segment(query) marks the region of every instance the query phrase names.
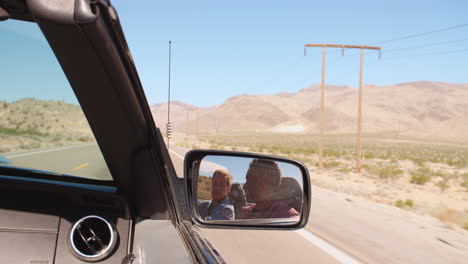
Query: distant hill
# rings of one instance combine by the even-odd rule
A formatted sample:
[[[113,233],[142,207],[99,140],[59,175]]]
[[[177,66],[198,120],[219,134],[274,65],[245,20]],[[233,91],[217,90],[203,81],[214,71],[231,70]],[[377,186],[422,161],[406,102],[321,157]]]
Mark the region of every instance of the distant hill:
[[[94,137],[85,117],[84,114],[79,106],[59,101],[41,100],[30,98],[26,98],[10,103],[0,102],[0,152],[9,152],[21,149],[28,149],[77,143],[94,141]]]
[[[380,132],[388,132],[402,135],[425,136],[435,135],[444,138],[468,138],[468,84],[456,84],[440,82],[418,81],[386,86],[368,85],[364,86],[363,101],[363,132],[369,133]],[[180,102],[171,103],[171,121],[175,131],[203,132],[252,131],[285,132],[303,132],[318,133],[320,85],[313,85],[293,93],[285,92],[274,95],[250,95],[244,94],[231,97],[221,104],[210,107],[198,107]],[[325,93],[325,130],[329,133],[354,133],[356,129],[357,115],[357,90],[346,86],[327,85]],[[159,104],[150,106],[158,127],[164,127],[167,119],[167,104]]]
[[[39,100],[31,98],[25,98],[9,104],[0,105],[0,126],[6,128],[10,128],[18,130],[33,130],[42,133],[52,134],[63,133],[80,136],[91,136],[92,133],[80,106],[59,101]]]

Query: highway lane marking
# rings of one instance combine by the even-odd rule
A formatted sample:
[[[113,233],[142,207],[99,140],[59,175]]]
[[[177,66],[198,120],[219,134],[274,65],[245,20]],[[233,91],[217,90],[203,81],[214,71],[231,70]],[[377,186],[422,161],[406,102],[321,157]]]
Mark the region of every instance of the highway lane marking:
[[[358,264],[361,262],[356,261],[356,260],[345,253],[341,251],[329,243],[321,239],[312,233],[304,229],[294,231],[310,242],[338,260],[339,262],[349,264]]]
[[[86,145],[73,146],[58,148],[51,149],[38,151],[34,152],[30,152],[26,153],[13,155],[5,156],[7,158],[14,158],[26,156],[43,153],[57,151],[68,149],[78,148],[88,146],[92,144],[86,144]],[[95,143],[91,143],[93,144]]]
[[[337,248],[310,232],[305,229],[295,230],[296,234],[297,233],[305,239],[319,248],[342,263],[351,264],[360,264],[360,262],[359,262],[353,258]],[[184,161],[184,157],[172,150],[170,148],[169,151]]]
[[[184,158],[184,157],[179,154],[171,149],[169,149],[169,151],[181,159],[182,159],[183,162]]]
[[[85,163],[83,164],[82,164],[72,169],[73,170],[78,170],[82,168],[86,167],[90,164],[89,163]]]

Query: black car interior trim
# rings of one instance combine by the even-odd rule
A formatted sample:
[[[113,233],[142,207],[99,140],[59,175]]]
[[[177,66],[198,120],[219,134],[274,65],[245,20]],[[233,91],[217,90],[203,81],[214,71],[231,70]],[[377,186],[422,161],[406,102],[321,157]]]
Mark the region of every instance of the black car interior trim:
[[[166,199],[160,177],[153,177],[165,171],[157,172],[148,150],[151,143],[147,122],[142,114],[141,106],[136,98],[134,88],[129,80],[129,75],[124,66],[117,46],[110,33],[112,29],[108,27],[102,15],[105,11],[103,7],[99,5],[101,11],[94,22],[83,24],[65,24],[37,19],[38,23],[59,61],[82,107],[112,175],[120,193],[128,195],[134,205],[133,209],[137,215],[158,219],[169,219]],[[33,13],[34,18],[40,17]]]
[[[0,166],[0,175],[7,175],[12,176],[25,177],[37,179],[52,180],[59,180],[63,182],[77,183],[86,184],[108,186],[115,186],[114,182],[107,180],[99,180],[87,178],[79,177],[71,175],[57,173],[53,173],[44,171],[23,168]]]
[[[7,247],[0,247],[1,260],[5,263],[15,263],[38,259],[46,260],[52,263],[82,263],[82,261],[74,256],[67,245],[67,239],[73,224],[85,216],[96,215],[105,219],[115,226],[120,242],[107,258],[100,263],[111,263],[120,262],[127,254],[127,248],[129,236],[129,228],[131,216],[128,209],[129,205],[125,198],[117,194],[58,185],[45,184],[34,182],[20,182],[16,177],[8,180],[0,179],[0,243],[14,242]]]
[[[88,184],[78,183],[55,180],[50,179],[50,180],[45,179],[31,178],[14,176],[6,175],[0,175],[0,179],[6,179],[22,181],[31,182],[50,184],[73,187],[104,192],[116,193],[118,188],[111,186],[94,185]]]
[[[178,216],[166,173],[173,173],[166,169],[172,166],[170,159],[166,159],[161,155],[160,148],[164,148],[159,131],[155,126],[153,119],[117,17],[113,8],[106,1],[58,0],[51,5],[44,5],[44,1],[35,0],[19,1],[22,5],[6,0],[0,0],[0,6],[8,11],[10,18],[36,22],[40,28],[57,58],[81,105],[117,187],[117,196],[127,198],[122,216],[116,225],[123,237],[132,232],[138,223],[129,221],[136,216],[153,219],[172,220],[174,225],[178,226]],[[28,191],[33,192],[54,190],[55,194],[62,192],[56,188],[79,190],[85,192],[90,190],[60,185],[53,185],[43,182],[28,182],[15,179],[2,179],[0,185],[19,192]],[[54,254],[56,263],[74,263],[69,258],[71,254],[65,254],[61,246],[65,240],[62,234],[71,228],[73,221],[77,220],[78,216],[70,218],[60,217],[57,237],[54,242],[57,246]],[[95,19],[83,19],[76,5],[85,2],[94,6]],[[131,260],[132,243],[125,241],[119,241],[125,244],[126,251],[123,259]],[[89,206],[101,213],[99,201],[90,201]],[[15,204],[4,201],[2,208],[15,208]],[[90,209],[79,216],[94,212]],[[75,209],[76,204],[72,203],[69,209]],[[25,8],[10,8],[18,5]],[[177,232],[184,232],[180,229],[176,228]]]

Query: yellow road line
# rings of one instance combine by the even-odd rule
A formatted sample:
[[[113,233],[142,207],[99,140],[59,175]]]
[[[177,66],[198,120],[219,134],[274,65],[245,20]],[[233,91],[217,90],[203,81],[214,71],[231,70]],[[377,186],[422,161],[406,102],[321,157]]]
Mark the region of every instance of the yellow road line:
[[[74,168],[73,169],[73,170],[77,170],[88,166],[89,164],[90,163],[85,163],[83,164],[82,164]]]

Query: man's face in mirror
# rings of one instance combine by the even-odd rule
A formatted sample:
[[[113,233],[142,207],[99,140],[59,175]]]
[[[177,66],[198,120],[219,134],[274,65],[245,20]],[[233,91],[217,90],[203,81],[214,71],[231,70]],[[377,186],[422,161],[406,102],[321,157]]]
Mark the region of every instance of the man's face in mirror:
[[[244,189],[246,192],[246,197],[248,202],[256,203],[263,202],[271,202],[278,187],[280,179],[280,173],[279,168],[269,164],[265,165],[252,166],[252,164],[246,176],[246,182],[244,185]]]
[[[231,182],[230,176],[227,172],[220,170],[216,170],[213,175],[211,189],[212,199],[215,201],[219,202],[225,199],[227,196],[230,190]]]
[[[244,185],[244,189],[246,192],[247,200],[248,202],[257,203],[261,201],[269,201],[271,200],[276,189],[275,179],[266,175],[262,175],[256,172],[247,174],[247,180]]]

